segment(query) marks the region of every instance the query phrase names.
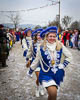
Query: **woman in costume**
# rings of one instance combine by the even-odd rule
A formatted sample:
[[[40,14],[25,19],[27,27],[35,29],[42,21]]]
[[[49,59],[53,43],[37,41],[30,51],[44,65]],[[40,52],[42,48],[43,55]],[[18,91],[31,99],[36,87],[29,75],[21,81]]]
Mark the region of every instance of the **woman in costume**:
[[[29,49],[27,55],[27,59],[26,57],[27,61],[27,66],[26,64],[27,68],[30,64],[31,63],[33,62],[36,57],[37,51],[37,50],[41,44],[42,42],[42,40],[40,36],[40,32],[44,29],[40,28],[38,29],[37,29],[34,31],[32,33],[33,42],[31,47]],[[35,71],[36,77],[37,77],[36,84],[37,86],[36,91],[36,95],[35,93],[36,97],[39,97],[40,93],[42,95],[44,95],[44,92],[43,87],[39,84],[39,80],[38,77],[39,79],[40,65],[38,65]],[[32,61],[31,59],[32,57]],[[30,62],[30,60],[31,60],[31,61]]]
[[[48,100],[56,100],[57,96],[57,89],[59,85],[60,87],[60,84],[63,80],[63,78],[65,74],[64,68],[71,62],[72,58],[72,56],[68,49],[60,42],[56,39],[57,27],[53,26],[52,26],[50,27],[49,27],[41,32],[41,37],[44,37],[44,43],[37,52],[36,58],[35,59],[31,65],[27,75],[31,76],[34,70],[35,70],[39,63],[40,61],[41,66],[40,70],[39,79],[40,82],[43,86],[44,87],[47,89],[48,95]]]
[[[23,56],[26,57],[29,47],[32,45],[32,40],[31,36],[32,30],[29,28],[24,31],[25,36],[24,34],[24,39],[22,41],[22,45],[24,52],[23,51]]]

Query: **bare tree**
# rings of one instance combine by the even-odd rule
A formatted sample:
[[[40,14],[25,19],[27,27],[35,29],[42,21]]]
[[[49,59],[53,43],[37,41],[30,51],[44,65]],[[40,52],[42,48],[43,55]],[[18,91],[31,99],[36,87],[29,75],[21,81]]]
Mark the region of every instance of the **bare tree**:
[[[49,20],[48,26],[57,26],[58,28],[58,23],[59,25],[58,21],[55,20],[51,22]]]
[[[21,18],[20,17],[19,13],[9,13],[11,14],[7,16],[13,24],[15,28],[15,31],[20,23]]]
[[[64,18],[62,18],[62,23],[65,29],[67,29],[69,26],[71,22],[72,18],[68,16],[64,16]]]
[[[56,15],[56,16],[54,20],[50,22],[49,20],[48,25],[49,26],[58,26],[56,27],[61,28],[61,26],[59,22],[59,15]]]
[[[48,26],[57,26],[58,27],[58,31],[61,30],[62,30],[62,28],[57,17],[56,18],[56,19],[50,22],[49,20]]]
[[[35,28],[36,29],[41,28],[41,26],[40,25],[36,25]]]
[[[79,21],[75,21],[71,24],[70,28],[73,30],[76,29],[80,29],[80,22]]]

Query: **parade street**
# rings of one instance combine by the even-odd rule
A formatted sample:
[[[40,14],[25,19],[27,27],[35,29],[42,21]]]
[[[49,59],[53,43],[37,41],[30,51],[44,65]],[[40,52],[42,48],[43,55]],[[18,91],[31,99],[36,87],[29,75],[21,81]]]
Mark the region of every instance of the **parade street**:
[[[35,97],[35,90],[36,86],[35,82],[36,80],[35,73],[33,73],[33,77],[31,78],[27,76],[27,69],[25,65],[26,65],[25,58],[23,56],[23,52],[22,47],[20,43],[21,42],[16,42],[13,46],[12,51],[11,49],[10,54],[7,60],[7,63],[8,67],[2,68],[0,68],[0,100],[47,100],[47,93],[45,89],[45,95],[38,98]],[[58,90],[57,100],[80,100],[80,51],[76,50],[78,49],[73,49],[69,48],[69,49],[71,52],[73,56],[73,60],[72,64],[68,66],[65,70],[66,74],[65,72],[64,82],[61,85],[61,86]]]

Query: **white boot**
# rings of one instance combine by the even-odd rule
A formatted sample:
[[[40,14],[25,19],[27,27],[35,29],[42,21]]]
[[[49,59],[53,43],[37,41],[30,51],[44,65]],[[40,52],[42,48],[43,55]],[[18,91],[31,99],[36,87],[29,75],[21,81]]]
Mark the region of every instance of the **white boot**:
[[[42,85],[39,86],[39,91],[41,95],[44,95],[45,93],[44,89]]]
[[[35,97],[40,97],[39,92],[39,86],[37,86],[35,95],[37,96]]]

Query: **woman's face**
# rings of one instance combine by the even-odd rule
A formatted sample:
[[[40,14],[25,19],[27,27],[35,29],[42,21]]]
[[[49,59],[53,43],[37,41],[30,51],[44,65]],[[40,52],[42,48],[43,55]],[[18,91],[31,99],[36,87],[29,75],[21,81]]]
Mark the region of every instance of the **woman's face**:
[[[37,36],[37,40],[41,40],[40,33],[38,33]]]
[[[56,33],[49,33],[47,37],[47,41],[52,44],[52,43],[56,42]]]
[[[27,36],[30,37],[31,35],[31,31],[30,30],[27,32]]]

